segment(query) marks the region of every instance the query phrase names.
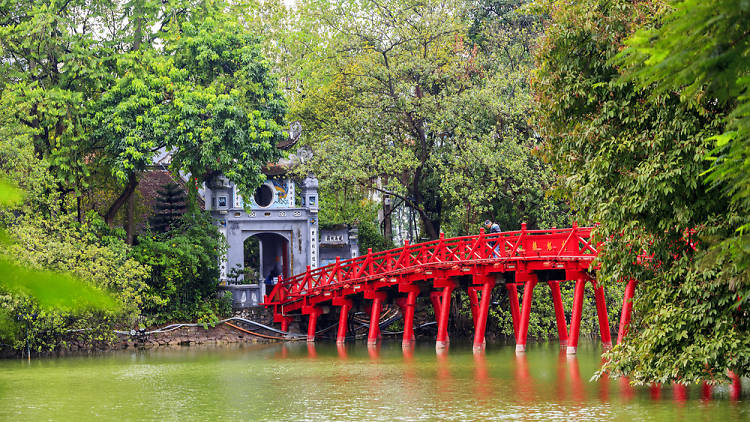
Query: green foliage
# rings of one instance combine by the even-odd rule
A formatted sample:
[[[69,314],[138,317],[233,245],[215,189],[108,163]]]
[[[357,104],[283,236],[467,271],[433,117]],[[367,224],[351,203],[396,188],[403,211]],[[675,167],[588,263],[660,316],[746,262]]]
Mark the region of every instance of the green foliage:
[[[214,308],[212,299],[216,294],[217,281],[219,277],[218,259],[225,251],[221,235],[207,212],[187,212],[171,230],[163,234],[147,233],[139,237],[138,244],[132,248],[132,258],[152,269],[147,281],[149,294],[160,299],[144,306],[144,313],[148,314],[153,322],[162,322],[170,320],[192,320]]]
[[[372,220],[363,220],[358,226],[358,242],[360,255],[367,254],[368,249],[372,249],[373,252],[376,252],[391,249],[395,247],[393,243],[387,241],[379,229],[376,223]]]
[[[137,309],[122,303],[120,299],[132,299],[137,296],[132,283],[119,277],[129,266],[127,262],[118,261],[108,248],[94,243],[98,237],[84,230],[72,232],[60,229],[60,225],[53,227],[34,226],[39,220],[26,221],[18,218],[12,225],[11,235],[15,240],[0,239],[3,249],[0,259],[0,320],[0,339],[13,348],[39,351],[52,349],[65,344],[64,340],[70,338],[68,333],[81,325],[88,328],[78,331],[78,337],[88,341],[112,339],[111,327],[115,319],[121,319]],[[23,195],[18,189],[5,185],[1,203],[7,205],[17,203]],[[125,295],[116,298],[108,291],[116,289],[124,289]],[[84,239],[90,241],[88,245],[82,243]]]
[[[92,308],[115,309],[116,303],[113,298],[105,294],[95,288],[76,279],[67,274],[63,274],[51,271],[29,270],[23,268],[12,262],[2,259],[0,263],[0,273],[4,274],[2,282],[2,288],[15,294],[32,297],[40,306],[53,309],[79,309]]]
[[[243,194],[250,194],[263,178],[259,168],[280,155],[273,145],[285,136],[281,129],[286,107],[252,30],[238,23],[234,14],[241,8],[238,2],[146,1],[113,3],[107,1],[73,2],[12,0],[0,4],[0,135],[22,140],[47,167],[53,184],[47,187],[46,197],[54,191],[66,209],[74,204],[67,198],[73,196],[80,215],[86,213],[84,207],[98,206],[110,224],[137,182],[137,172],[144,170],[161,147],[173,153],[172,170],[190,173],[198,183],[221,171],[236,183]],[[114,181],[121,185],[127,181],[125,198],[108,204],[86,204],[82,199],[87,195],[102,199],[92,191]]]
[[[456,234],[477,231],[477,223],[490,216],[503,222],[505,227],[516,227],[526,219],[532,227],[557,225],[566,220],[565,206],[545,200],[544,192],[553,180],[549,168],[531,153],[537,141],[527,122],[530,96],[525,76],[531,58],[529,49],[540,28],[539,21],[516,12],[521,2],[509,3],[504,11],[493,2],[461,2],[450,4],[435,1],[341,2],[307,2],[299,4],[296,14],[287,18],[296,31],[291,40],[284,40],[297,61],[293,62],[298,83],[290,94],[292,118],[303,121],[305,142],[315,154],[304,170],[320,175],[323,193],[346,191],[356,199],[358,192],[379,192],[414,209],[420,219],[422,237],[436,238],[441,230]]]
[[[92,213],[86,223],[79,225],[72,221],[72,216],[60,216],[54,221],[22,216],[13,222],[8,232],[16,241],[5,248],[4,256],[11,257],[37,272],[39,276],[28,288],[36,287],[50,289],[43,295],[33,294],[41,305],[58,308],[63,305],[58,301],[82,299],[93,295],[97,289],[114,292],[122,302],[120,315],[132,323],[138,318],[140,307],[151,299],[144,295],[144,282],[149,270],[128,257],[128,249],[121,238],[112,235],[99,216]],[[75,289],[74,284],[82,282],[61,275],[57,280],[54,273],[42,269],[65,272],[90,283]],[[103,307],[109,309],[112,305]]]
[[[105,144],[112,157],[112,172],[118,179],[125,181],[132,172],[145,169],[160,148],[174,151],[171,163],[172,170],[188,172],[200,182],[216,172],[221,172],[236,183],[243,194],[250,195],[262,180],[261,167],[279,156],[273,145],[284,137],[280,126],[285,112],[285,103],[274,87],[276,83],[260,54],[257,39],[239,25],[219,14],[197,22],[185,22],[165,34],[165,51],[143,49],[119,56],[117,62],[117,72],[121,75],[103,95],[93,110],[92,122],[94,138]]]
[[[196,185],[220,171],[235,182],[246,196],[264,179],[260,167],[280,157],[274,144],[286,136],[281,129],[286,107],[260,46],[254,11],[266,10],[254,2],[135,1],[117,2],[99,1],[74,2],[13,0],[0,3],[0,175],[0,205],[9,207],[0,216],[10,235],[0,233],[3,243],[1,266],[9,272],[0,282],[5,292],[12,291],[5,303],[22,315],[38,314],[23,331],[42,329],[50,335],[37,343],[43,348],[57,347],[52,339],[83,320],[96,327],[91,333],[138,322],[142,311],[174,314],[179,310],[186,319],[227,313],[227,302],[212,300],[218,273],[217,258],[222,251],[216,230],[206,217],[194,212],[182,218],[178,227],[134,252],[122,241],[123,231],[111,229],[86,210],[98,210],[110,225],[137,183],[137,173],[147,168],[160,148],[172,152],[172,170],[192,175],[189,191],[194,196]],[[19,321],[9,310],[2,319],[3,332],[18,334]],[[101,291],[114,291],[115,300]],[[62,271],[72,275],[59,275],[49,271]],[[122,300],[119,310],[111,304]],[[12,236],[16,242],[5,247]],[[128,181],[122,196],[122,183]]]
[[[707,140],[715,142],[710,154],[711,166],[706,172],[706,180],[713,191],[719,192],[729,199],[731,210],[741,218],[732,225],[736,232],[721,239],[715,239],[715,252],[734,263],[736,269],[718,274],[741,296],[740,303],[750,300],[750,196],[750,92],[750,64],[747,59],[750,49],[747,29],[750,24],[750,3],[724,0],[702,1],[688,0],[670,3],[658,26],[642,28],[625,43],[629,46],[618,57],[626,68],[625,76],[644,89],[652,89],[655,95],[678,91],[682,103],[700,110],[705,102],[715,103],[724,113],[721,117],[722,128]]]
[[[685,62],[685,73],[669,66],[690,55],[690,48],[702,50],[706,43],[673,39],[674,47],[691,45],[683,52],[675,49],[673,58],[658,57],[643,61],[645,52],[625,48],[627,38],[638,33],[631,43],[661,45],[655,37],[660,27],[671,32],[669,9],[664,2],[578,2],[539,1],[534,7],[551,18],[539,48],[533,82],[537,100],[536,124],[545,141],[545,156],[559,175],[557,192],[569,199],[584,221],[600,223],[595,233],[597,240],[607,240],[600,248],[598,279],[605,281],[639,279],[632,328],[626,342],[614,348],[604,369],[629,376],[637,383],[677,381],[683,383],[721,379],[729,368],[740,374],[748,373],[750,355],[747,312],[738,306],[737,298],[747,296],[747,279],[738,256],[727,252],[723,243],[741,224],[743,214],[721,192],[723,180],[713,178],[714,187],[703,184],[703,175],[711,165],[704,159],[713,148],[711,137],[724,132],[731,109],[727,102],[706,90],[699,96],[686,81],[705,64]],[[671,37],[692,36],[676,31]],[[696,251],[688,244],[697,240]],[[694,25],[696,32],[707,26]],[[732,42],[724,38],[712,42]]]
[[[0,294],[0,341],[15,350],[28,350],[34,352],[43,352],[68,347],[72,341],[80,342],[93,346],[101,345],[105,347],[116,339],[112,329],[117,323],[117,319],[111,312],[103,311],[75,309],[75,311],[65,310],[68,306],[61,308],[52,308],[39,305],[35,298],[16,294]],[[80,303],[81,299],[77,297],[76,301]],[[80,285],[74,287],[80,290]]]
[[[9,185],[19,188],[22,192],[16,193],[6,192],[7,197],[13,197],[14,201],[10,203],[6,202],[3,206],[14,211],[27,210],[41,210],[48,211],[52,208],[58,208],[54,205],[55,199],[50,197],[49,192],[54,189],[54,180],[49,170],[49,164],[46,160],[38,158],[35,154],[30,130],[18,124],[11,115],[11,111],[0,104],[0,174],[4,175],[3,180]],[[19,198],[17,194],[21,194],[24,198]]]

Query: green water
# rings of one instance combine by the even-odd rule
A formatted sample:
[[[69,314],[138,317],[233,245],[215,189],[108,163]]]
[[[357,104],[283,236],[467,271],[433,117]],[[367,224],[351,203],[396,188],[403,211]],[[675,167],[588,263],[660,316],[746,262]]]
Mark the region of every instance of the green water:
[[[319,344],[310,349],[306,344],[198,347],[117,352],[91,356],[39,359],[29,362],[16,360],[0,361],[0,420],[44,420],[339,420],[343,421],[446,420],[750,420],[750,401],[729,401],[726,387],[716,389],[711,399],[701,398],[700,388],[689,388],[687,399],[664,387],[658,395],[647,388],[627,389],[617,380],[588,381],[600,363],[598,345],[584,344],[576,357],[567,357],[553,344],[531,345],[525,355],[516,355],[512,346],[489,346],[484,354],[474,355],[469,347],[455,345],[445,354],[436,354],[433,343],[418,344],[414,351],[405,354],[398,343],[385,343],[377,350],[369,350],[363,344],[349,345],[343,350],[331,344]]]

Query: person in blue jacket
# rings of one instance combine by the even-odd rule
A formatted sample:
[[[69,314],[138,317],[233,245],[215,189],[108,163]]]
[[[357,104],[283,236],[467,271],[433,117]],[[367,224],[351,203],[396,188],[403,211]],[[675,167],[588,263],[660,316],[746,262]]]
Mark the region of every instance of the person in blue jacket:
[[[488,219],[484,222],[485,229],[486,234],[500,233],[501,231],[499,225],[495,223]],[[494,256],[497,257],[501,254],[499,254],[500,241],[496,240],[490,242],[494,252]]]

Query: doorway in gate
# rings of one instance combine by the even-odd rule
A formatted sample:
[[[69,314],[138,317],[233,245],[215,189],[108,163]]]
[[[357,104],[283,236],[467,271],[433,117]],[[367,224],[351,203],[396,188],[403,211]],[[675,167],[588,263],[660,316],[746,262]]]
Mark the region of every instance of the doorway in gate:
[[[243,257],[243,262],[245,270],[245,276],[248,283],[258,283],[275,284],[279,275],[285,278],[290,275],[289,240],[284,236],[278,233],[261,232],[251,234],[244,240]]]

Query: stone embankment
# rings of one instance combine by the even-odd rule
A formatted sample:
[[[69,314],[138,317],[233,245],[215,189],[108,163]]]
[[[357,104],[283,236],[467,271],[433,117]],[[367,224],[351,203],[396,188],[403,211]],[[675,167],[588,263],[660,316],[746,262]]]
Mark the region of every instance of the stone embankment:
[[[171,331],[132,336],[120,335],[121,341],[115,348],[127,348],[131,347],[142,348],[161,346],[183,346],[201,344],[262,343],[269,343],[277,340],[263,336],[274,337],[274,333],[259,329],[245,327],[238,323],[233,323],[237,328],[224,324],[219,324],[214,327],[182,327]],[[264,324],[271,325],[272,316],[264,307],[256,307],[235,312],[233,316],[259,322]],[[252,331],[262,335],[257,336],[244,331],[242,329]]]
[[[272,342],[273,340],[255,336],[241,331],[221,323],[220,325],[206,329],[202,327],[184,327],[171,331],[163,333],[157,333],[141,336],[121,336],[122,340],[119,345],[119,348],[127,348],[131,347],[140,348],[144,348],[160,346],[170,346],[202,344],[258,343]]]

